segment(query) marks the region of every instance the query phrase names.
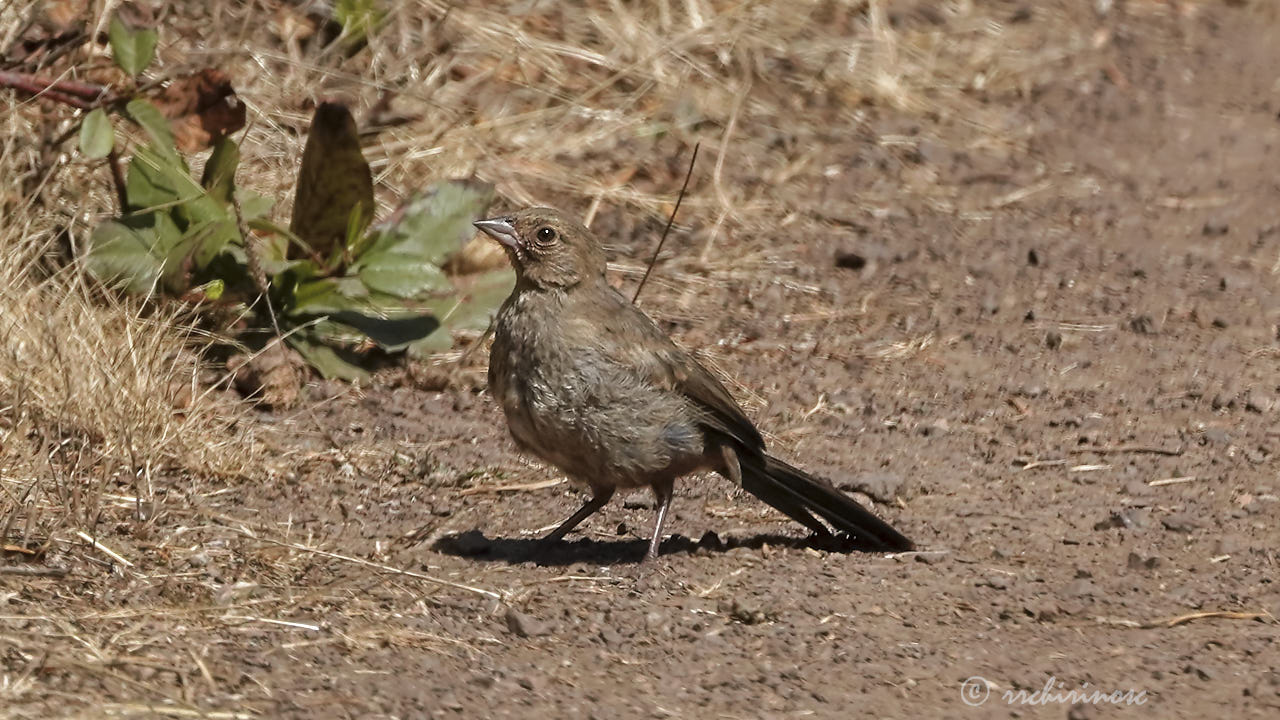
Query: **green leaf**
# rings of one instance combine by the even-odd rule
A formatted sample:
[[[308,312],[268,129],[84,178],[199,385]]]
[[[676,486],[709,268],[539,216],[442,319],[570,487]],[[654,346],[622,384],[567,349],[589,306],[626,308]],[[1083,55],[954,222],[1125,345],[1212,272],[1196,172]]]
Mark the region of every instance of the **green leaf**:
[[[287,252],[290,241],[288,231],[268,220],[259,218],[247,221],[249,228],[258,232],[260,239],[257,245],[258,257],[264,272],[270,276],[278,276],[293,269],[297,278],[307,278],[315,276],[320,271],[313,261],[305,259],[287,259]],[[276,278],[275,283],[282,284],[282,278]],[[296,272],[305,267],[305,272]]]
[[[509,295],[515,283],[514,273],[508,268],[475,275],[460,283],[459,292],[454,297],[440,298],[427,301],[425,305],[441,323],[442,327],[427,337],[408,346],[410,356],[419,357],[449,350],[453,345],[452,332],[462,330],[480,331],[486,329],[494,312]]]
[[[135,76],[142,72],[154,59],[158,36],[154,29],[128,27],[117,15],[112,18],[107,32],[115,63],[129,75]]]
[[[229,217],[228,209],[210,196],[190,175],[185,163],[176,154],[169,156],[156,150],[153,145],[138,149],[131,160],[126,178],[126,192],[127,204],[132,211],[138,211],[173,207],[179,220],[185,224],[195,224]]]
[[[174,137],[168,120],[155,105],[143,99],[133,99],[126,106],[126,112],[147,134],[151,140],[152,149],[167,159],[174,165],[182,168],[184,172],[190,172],[177,150]]]
[[[237,189],[236,194],[240,204],[242,216],[246,223],[267,216],[275,202],[273,198],[249,190]]]
[[[456,330],[486,330],[492,316],[510,294],[515,284],[514,272],[505,268],[475,275],[467,280],[465,287],[460,288],[459,301],[452,307],[442,308],[439,301],[435,301],[435,307],[442,310],[440,317],[443,323]]]
[[[332,322],[329,316],[312,317],[306,318],[308,335],[312,340],[335,348],[348,350],[352,347],[365,343],[367,339],[363,333],[356,329],[345,324]],[[354,362],[360,359],[353,354],[352,361]]]
[[[102,108],[96,108],[88,113],[81,122],[79,144],[82,153],[87,157],[93,159],[100,159],[108,156],[114,146],[114,131],[109,117]]]
[[[128,209],[135,212],[175,206],[181,199],[179,173],[166,170],[171,162],[149,147],[139,148],[131,159],[126,176],[126,199]]]
[[[324,315],[347,310],[360,311],[370,309],[369,295],[368,290],[358,278],[342,278],[326,277],[299,282],[294,290],[292,301],[287,309],[291,315]]]
[[[188,195],[177,207],[177,212],[189,225],[194,225],[227,220],[234,222],[234,215],[231,208],[220,203],[201,189]]]
[[[374,228],[370,234],[368,248],[359,254],[354,265],[358,268],[371,264],[380,264],[379,256],[389,253],[415,256],[423,262],[439,265],[477,232],[471,223],[482,218],[495,196],[492,185],[475,181],[446,181],[435,185],[410,199],[387,221]]]
[[[86,263],[93,276],[107,283],[121,282],[128,292],[141,293],[150,292],[164,268],[165,259],[179,240],[178,230],[164,213],[129,219],[127,223],[108,220],[94,229],[90,241]]]
[[[370,379],[369,373],[354,363],[344,358],[334,349],[303,335],[301,332],[287,336],[286,340],[302,357],[308,363],[328,379],[339,379],[349,381],[362,381]]]
[[[129,209],[134,212],[171,208],[174,216],[184,229],[212,222],[227,220],[232,218],[229,208],[214,198],[190,176],[187,166],[175,152],[171,155],[156,150],[154,144],[139,149],[131,160],[126,178],[126,198]]]
[[[86,263],[89,272],[104,283],[112,283],[123,280],[127,290],[138,293],[146,292],[160,275],[161,261],[150,252],[150,245],[134,230],[118,222],[109,220],[99,225],[92,233]]]
[[[358,277],[369,289],[402,298],[415,298],[426,292],[450,287],[448,278],[436,265],[423,261],[415,256],[396,253],[384,253],[376,257],[376,263],[365,264],[358,272]]]
[[[219,300],[225,292],[225,282],[221,279],[215,279],[200,286],[196,289],[202,292],[206,299],[213,301]]]
[[[161,275],[162,289],[175,295],[181,295],[190,289],[195,270],[194,263],[195,241],[190,238],[185,238],[169,248],[163,259],[163,267]]]
[[[206,222],[190,227],[185,234],[183,240],[190,245],[190,251],[196,268],[204,268],[230,244],[239,240],[238,229],[234,220],[227,218]]]
[[[344,35],[356,40],[364,40],[381,24],[384,14],[380,9],[376,0],[337,0],[334,6],[334,18],[342,26]]]
[[[452,349],[454,342],[452,335],[447,327],[442,326],[423,339],[410,344],[406,349],[409,356],[416,358],[423,358],[434,354],[446,352]]]
[[[224,204],[229,204],[232,199],[232,194],[235,190],[235,174],[240,157],[238,145],[228,137],[223,137],[216,142],[202,172],[201,184],[212,198]]]
[[[161,212],[126,218],[124,222],[143,234],[152,243],[153,251],[161,255],[168,253],[183,240],[183,233],[169,214]]]
[[[191,271],[189,259],[193,251],[192,241],[184,235],[174,222],[170,214],[163,212],[156,212],[125,218],[123,222],[133,228],[148,246],[150,254],[156,257],[161,263],[160,280],[164,289],[173,292],[183,292],[188,289]]]
[[[360,235],[374,215],[372,175],[360,147],[357,126],[349,110],[339,103],[326,102],[319,105],[316,109],[304,151],[296,189],[290,230],[307,244],[318,257],[340,256],[346,252],[345,240],[349,234]]]

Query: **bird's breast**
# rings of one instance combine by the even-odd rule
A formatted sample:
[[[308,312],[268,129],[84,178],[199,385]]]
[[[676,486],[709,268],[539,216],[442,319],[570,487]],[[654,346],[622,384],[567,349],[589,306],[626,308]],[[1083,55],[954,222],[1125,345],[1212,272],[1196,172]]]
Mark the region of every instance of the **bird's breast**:
[[[584,332],[581,324],[588,320],[544,299],[512,297],[499,313],[491,353],[489,377],[491,391],[504,411],[513,439],[522,449],[587,482],[602,481],[617,486],[645,485],[663,474],[688,472],[703,461],[704,441],[694,413],[681,395],[656,386],[643,369],[627,365],[603,350],[610,330],[606,320],[593,332]]]

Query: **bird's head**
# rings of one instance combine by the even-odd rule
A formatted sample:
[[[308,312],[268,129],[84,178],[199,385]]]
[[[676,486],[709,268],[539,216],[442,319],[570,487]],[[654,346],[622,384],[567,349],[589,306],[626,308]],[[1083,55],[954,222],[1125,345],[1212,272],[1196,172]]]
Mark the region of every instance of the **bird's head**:
[[[499,242],[506,251],[519,278],[539,287],[548,288],[569,288],[584,281],[604,278],[606,262],[601,247],[590,231],[582,225],[551,208],[536,207],[521,210],[507,215],[474,222],[475,226]]]

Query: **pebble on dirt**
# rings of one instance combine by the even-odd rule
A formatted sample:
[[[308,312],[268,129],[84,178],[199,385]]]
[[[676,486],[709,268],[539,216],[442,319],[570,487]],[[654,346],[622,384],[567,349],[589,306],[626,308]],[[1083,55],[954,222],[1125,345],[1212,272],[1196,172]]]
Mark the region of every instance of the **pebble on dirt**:
[[[1166,529],[1173,532],[1191,533],[1199,527],[1199,523],[1189,515],[1182,513],[1174,513],[1162,518],[1161,522]]]
[[[850,251],[838,251],[835,256],[835,263],[836,267],[854,270],[861,270],[867,265],[867,261],[866,257],[856,252]]]
[[[528,638],[544,636],[550,633],[549,627],[545,622],[521,612],[512,606],[505,612],[505,622],[510,632],[521,638]]]

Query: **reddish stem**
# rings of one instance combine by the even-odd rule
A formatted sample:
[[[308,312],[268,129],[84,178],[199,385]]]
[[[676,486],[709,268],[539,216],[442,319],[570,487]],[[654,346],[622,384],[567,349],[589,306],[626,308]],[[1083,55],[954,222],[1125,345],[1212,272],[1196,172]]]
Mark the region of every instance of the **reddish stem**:
[[[89,109],[100,106],[110,99],[110,91],[108,87],[68,80],[52,80],[31,74],[6,71],[0,71],[0,87],[9,87],[38,97],[42,97],[81,109]]]
[[[126,188],[126,178],[121,168],[117,151],[113,148],[109,153],[107,159],[107,163],[110,170],[117,197],[117,201],[119,205],[119,214],[123,215],[127,211],[128,207]]]

